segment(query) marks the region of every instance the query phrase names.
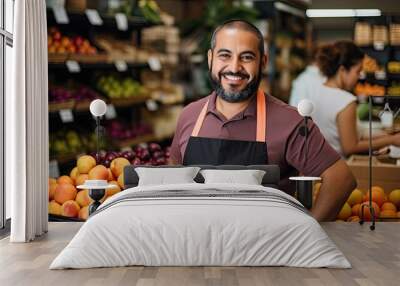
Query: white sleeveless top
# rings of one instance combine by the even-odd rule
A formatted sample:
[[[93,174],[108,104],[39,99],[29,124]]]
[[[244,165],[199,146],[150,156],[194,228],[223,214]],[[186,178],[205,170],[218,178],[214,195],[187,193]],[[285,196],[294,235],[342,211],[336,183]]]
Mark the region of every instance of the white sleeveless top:
[[[316,85],[309,99],[313,102],[315,107],[314,112],[311,117],[316,124],[327,141],[343,158],[344,156],[340,141],[336,119],[339,113],[347,107],[352,102],[356,101],[356,97],[352,94],[344,90],[337,88],[328,87],[323,84]]]

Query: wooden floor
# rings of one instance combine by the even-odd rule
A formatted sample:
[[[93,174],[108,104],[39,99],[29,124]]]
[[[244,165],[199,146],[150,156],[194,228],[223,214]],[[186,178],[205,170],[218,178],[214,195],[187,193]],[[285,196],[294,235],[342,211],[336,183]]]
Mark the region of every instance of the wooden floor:
[[[353,268],[348,270],[328,269],[311,269],[280,267],[137,267],[109,268],[78,270],[48,270],[50,263],[79,229],[81,223],[50,223],[48,234],[39,239],[27,244],[11,244],[7,238],[0,241],[0,286],[33,285],[80,286],[95,285],[130,285],[143,286],[164,285],[168,286],[191,285],[224,285],[228,286],[241,285],[249,286],[274,285],[344,285],[348,286],[353,285],[400,285],[400,223],[392,222],[378,223],[375,231],[370,231],[367,225],[361,226],[356,223],[340,223],[324,223],[323,227],[344,253],[352,264]]]

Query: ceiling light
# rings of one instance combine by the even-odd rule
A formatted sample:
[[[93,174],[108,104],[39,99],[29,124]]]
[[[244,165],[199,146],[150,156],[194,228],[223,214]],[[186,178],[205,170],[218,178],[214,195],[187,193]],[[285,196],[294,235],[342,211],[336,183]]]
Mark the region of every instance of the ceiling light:
[[[306,12],[307,17],[313,18],[314,17],[368,17],[381,16],[381,10],[377,9],[307,9]]]

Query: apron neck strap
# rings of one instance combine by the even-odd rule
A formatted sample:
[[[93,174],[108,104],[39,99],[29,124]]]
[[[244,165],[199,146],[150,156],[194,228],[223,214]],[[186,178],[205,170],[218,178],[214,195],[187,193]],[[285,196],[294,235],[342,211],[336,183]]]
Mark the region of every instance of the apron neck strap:
[[[265,97],[264,92],[260,89],[258,89],[257,94],[257,128],[256,141],[259,142],[265,142],[266,140],[266,108]]]
[[[257,128],[256,141],[259,142],[265,142],[266,134],[266,108],[265,97],[264,92],[260,89],[258,89],[257,94]],[[209,102],[209,100],[207,100],[207,101],[203,107],[198,117],[195,125],[193,129],[192,134],[193,137],[197,137],[201,128],[206,115]]]

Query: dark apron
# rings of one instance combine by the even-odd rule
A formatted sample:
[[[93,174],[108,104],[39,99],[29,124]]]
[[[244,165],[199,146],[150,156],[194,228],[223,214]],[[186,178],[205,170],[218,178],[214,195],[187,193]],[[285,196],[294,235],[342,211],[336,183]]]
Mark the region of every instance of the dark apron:
[[[183,165],[262,165],[268,163],[267,145],[265,141],[266,127],[266,111],[265,96],[263,90],[258,90],[257,95],[257,128],[256,141],[247,141],[198,137],[199,132],[202,126],[208,107],[208,100],[205,104],[197,120],[186,148],[183,160]]]

